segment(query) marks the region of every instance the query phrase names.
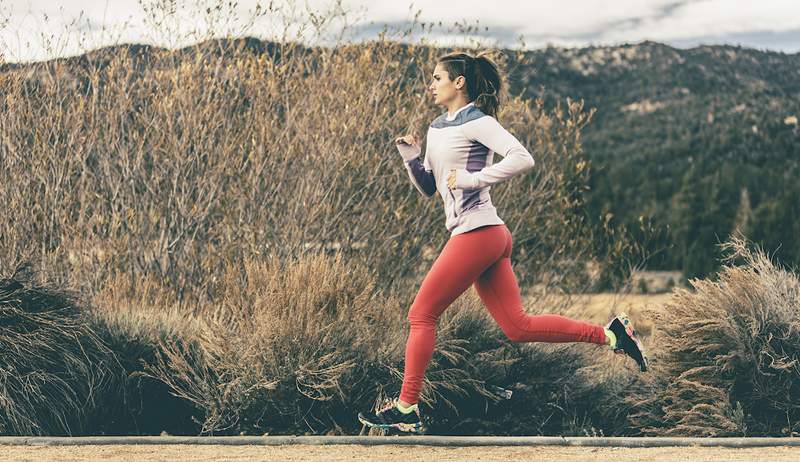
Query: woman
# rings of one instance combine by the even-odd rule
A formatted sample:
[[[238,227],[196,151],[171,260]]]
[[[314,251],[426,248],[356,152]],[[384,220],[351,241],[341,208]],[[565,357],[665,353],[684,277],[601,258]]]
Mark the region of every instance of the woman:
[[[415,135],[406,135],[395,140],[412,184],[425,196],[430,197],[437,191],[444,201],[447,228],[451,236],[424,279],[409,312],[410,332],[406,345],[404,378],[400,395],[375,412],[359,413],[359,420],[365,425],[409,432],[421,432],[422,424],[417,403],[426,369],[434,349],[436,322],[444,310],[472,284],[492,316],[512,342],[585,342],[608,346],[616,352],[630,355],[645,372],[648,360],[628,318],[622,314],[613,319],[606,327],[573,320],[557,315],[530,316],[524,312],[519,289],[511,266],[512,235],[498,215],[489,195],[490,186],[529,170],[534,166],[534,159],[518,140],[501,126],[496,119],[502,82],[497,65],[483,52],[475,57],[462,53],[454,53],[438,58],[430,88],[436,104],[448,110],[432,122],[427,133],[427,148],[424,161],[420,161],[421,145]],[[493,152],[505,157],[493,166]]]

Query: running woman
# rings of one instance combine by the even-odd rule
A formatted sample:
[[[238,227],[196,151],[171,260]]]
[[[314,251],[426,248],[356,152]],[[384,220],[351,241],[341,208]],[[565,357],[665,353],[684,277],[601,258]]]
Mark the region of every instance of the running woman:
[[[418,402],[426,369],[433,353],[437,320],[447,307],[472,285],[506,336],[513,342],[582,342],[606,345],[613,351],[631,356],[644,372],[647,368],[647,361],[641,344],[628,317],[623,312],[604,327],[552,314],[531,316],[525,313],[510,259],[512,251],[512,235],[498,215],[489,195],[490,187],[534,168],[534,158],[519,141],[497,122],[501,81],[499,68],[485,52],[474,56],[463,53],[452,53],[439,58],[434,70],[430,87],[435,104],[448,109],[430,124],[427,133],[427,147],[424,160],[420,160],[421,144],[413,134],[396,138],[395,143],[413,185],[423,196],[430,197],[437,192],[444,201],[445,225],[451,236],[425,277],[409,311],[410,333],[406,344],[404,377],[399,397],[391,398],[377,411],[359,413],[358,418],[364,425],[407,432],[421,432],[423,428]],[[505,158],[493,165],[494,152]]]

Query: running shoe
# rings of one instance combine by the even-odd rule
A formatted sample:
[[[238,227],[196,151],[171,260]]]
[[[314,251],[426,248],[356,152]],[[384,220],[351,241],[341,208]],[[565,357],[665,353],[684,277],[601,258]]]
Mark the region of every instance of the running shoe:
[[[615,353],[625,354],[634,359],[639,366],[642,372],[647,372],[648,364],[644,349],[636,334],[632,323],[625,313],[620,313],[605,327],[613,332],[616,337],[616,344],[614,348]]]
[[[359,411],[358,418],[361,423],[370,427],[385,429],[394,429],[402,432],[415,433],[424,433],[424,428],[418,406],[411,412],[407,414],[402,413],[397,407],[398,397],[390,400],[386,400],[380,408],[374,412],[360,413]]]

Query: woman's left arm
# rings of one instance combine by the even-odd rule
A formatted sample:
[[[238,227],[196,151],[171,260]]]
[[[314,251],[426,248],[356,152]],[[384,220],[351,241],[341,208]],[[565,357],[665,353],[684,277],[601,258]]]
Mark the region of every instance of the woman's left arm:
[[[462,132],[470,140],[479,142],[492,151],[505,157],[499,162],[476,172],[470,172],[463,170],[456,170],[455,187],[462,189],[474,189],[486,187],[509,179],[530,169],[535,165],[535,161],[526,148],[493,117],[489,116],[484,116],[461,125]]]

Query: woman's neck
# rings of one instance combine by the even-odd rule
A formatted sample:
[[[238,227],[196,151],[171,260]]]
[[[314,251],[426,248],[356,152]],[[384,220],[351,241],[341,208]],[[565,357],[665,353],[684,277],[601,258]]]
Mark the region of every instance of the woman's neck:
[[[465,97],[460,97],[448,105],[447,110],[448,108],[448,117],[453,117],[458,110],[471,103],[464,98]]]

